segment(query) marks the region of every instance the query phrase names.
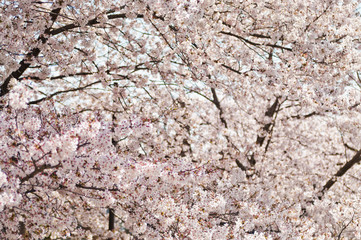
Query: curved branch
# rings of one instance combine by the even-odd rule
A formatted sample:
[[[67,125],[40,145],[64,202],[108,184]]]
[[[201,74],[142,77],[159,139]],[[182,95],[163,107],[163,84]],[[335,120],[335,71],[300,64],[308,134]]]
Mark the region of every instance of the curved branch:
[[[20,62],[20,67],[16,70],[11,73],[4,81],[0,87],[0,97],[4,96],[5,95],[9,92],[9,85],[10,81],[12,78],[19,79],[24,72],[28,69],[30,65],[29,61],[33,58],[38,56],[40,52],[40,48],[36,47],[32,49],[27,53],[25,58]],[[59,14],[61,10],[61,8],[58,8],[54,9],[50,12],[52,24],[46,29],[45,29],[44,33],[39,36],[38,41],[41,41],[44,45],[48,40],[48,39],[51,34],[51,29]]]
[[[0,97],[6,95],[9,91],[9,83],[12,78],[19,80],[22,75],[30,66],[29,60],[33,58],[38,56],[40,52],[40,48],[33,48],[27,53],[25,58],[20,62],[20,67],[14,71],[8,76],[0,87]],[[61,8],[56,8],[50,12],[52,24],[44,32],[38,39],[44,44],[47,42],[50,36],[53,36],[72,29],[80,27],[80,25],[75,23],[69,24],[52,30],[53,25],[59,15]],[[122,14],[111,14],[107,15],[109,20],[122,18],[126,18],[126,13]],[[99,24],[98,17],[88,20],[87,26],[92,26],[96,24]],[[164,20],[164,16],[158,16],[154,13],[152,17],[156,19]],[[136,18],[144,18],[144,14],[138,14]]]
[[[38,104],[38,103],[43,101],[47,99],[49,99],[57,95],[64,93],[72,92],[76,91],[83,90],[88,87],[102,82],[99,79],[98,81],[85,85],[86,86],[71,89],[59,91],[51,94],[49,96],[45,97],[29,102],[28,105],[34,104]]]
[[[290,51],[292,52],[292,48],[290,48],[282,46],[275,44],[269,44],[271,43],[263,44],[254,42],[247,39],[241,36],[234,34],[230,32],[220,31],[221,34],[228,35],[234,37],[235,37],[246,43],[250,44],[254,46],[266,46],[280,49]]]
[[[80,27],[80,25],[78,24],[72,23],[58,28],[51,31],[50,30],[50,35],[53,36],[72,29]],[[115,19],[126,18],[126,14],[124,13],[120,14],[111,14],[107,15],[108,19],[110,20]],[[92,19],[87,22],[86,26],[92,26],[96,24],[99,24],[98,17]],[[158,19],[164,20],[164,17],[153,14],[153,18]],[[136,18],[144,18],[144,15],[142,14],[137,14]]]

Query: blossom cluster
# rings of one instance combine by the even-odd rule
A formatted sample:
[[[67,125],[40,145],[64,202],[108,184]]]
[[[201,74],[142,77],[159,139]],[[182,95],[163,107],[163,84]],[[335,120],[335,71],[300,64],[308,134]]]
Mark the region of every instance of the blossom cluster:
[[[326,0],[264,1],[193,0],[39,1],[0,1],[0,239],[80,239],[84,238],[143,239],[361,239],[360,182],[361,140],[361,77],[360,30],[361,20],[357,1]]]

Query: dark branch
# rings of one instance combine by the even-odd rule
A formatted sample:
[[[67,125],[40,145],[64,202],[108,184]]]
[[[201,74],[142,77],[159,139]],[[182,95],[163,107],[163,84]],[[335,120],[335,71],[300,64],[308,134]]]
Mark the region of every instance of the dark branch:
[[[361,148],[354,156],[351,160],[345,163],[332,178],[327,181],[327,182],[323,187],[323,188],[320,193],[319,199],[323,199],[322,198],[325,192],[329,190],[336,182],[338,177],[341,177],[350,169],[357,163],[359,163],[361,160]]]
[[[53,93],[46,97],[44,97],[40,99],[29,102],[28,105],[34,104],[38,104],[38,103],[43,101],[47,99],[49,99],[57,95],[65,93],[77,91],[84,90],[86,88],[96,84],[101,83],[100,79],[99,81],[94,82],[86,85],[82,87],[76,88],[65,90],[60,91]]]
[[[108,209],[109,213],[109,230],[112,231],[115,229],[115,218],[114,209],[110,208]]]
[[[211,88],[212,96],[213,94],[213,99],[212,101],[220,112],[219,113],[221,122],[223,123],[226,128],[227,128],[227,123],[223,116],[223,111],[221,107],[220,103],[217,96],[216,92],[214,88]]]
[[[30,67],[30,63],[29,63],[31,59],[38,56],[40,52],[40,48],[33,48],[20,63],[20,67],[16,70],[11,73],[4,81],[0,88],[0,97],[6,95],[9,91],[8,87],[11,79],[14,78],[19,80],[23,73]],[[51,18],[52,23],[50,27],[46,29],[42,35],[38,38],[44,45],[50,36],[53,36],[72,29],[80,27],[80,25],[75,23],[69,24],[59,28],[51,30],[54,22],[55,22],[62,8],[56,8],[50,12]],[[108,17],[109,20],[122,18],[126,18],[126,14],[109,14]],[[89,20],[86,26],[92,26],[99,23],[98,18],[94,18]],[[155,14],[153,14],[153,18],[156,19],[164,20],[164,16],[158,16]],[[144,14],[138,14],[136,18],[144,18]]]
[[[104,188],[95,187],[91,186],[85,186],[81,184],[76,184],[75,186],[79,188],[90,190],[103,191],[119,191],[119,189],[115,188],[110,189]]]
[[[48,164],[44,164],[44,165],[39,166],[41,167],[36,167],[34,171],[28,175],[23,178],[20,179],[20,182],[23,183],[29,180],[34,177],[40,173],[42,173],[44,170],[57,168],[60,167],[60,164],[58,164],[54,166]]]
[[[241,170],[245,171],[248,169],[237,159],[235,160],[238,167],[242,169]]]
[[[243,37],[229,32],[221,31],[220,32],[220,33],[231,36],[235,37],[246,43],[250,44],[254,46],[266,46],[280,49],[290,51],[292,51],[292,48],[285,47],[275,44],[268,44],[270,43],[265,44],[257,43],[249,40]]]
[[[224,64],[222,64],[223,67],[229,70],[238,74],[242,75],[243,73],[231,67]]]
[[[51,34],[53,36],[69,30],[80,27],[80,25],[78,24],[72,23],[59,28],[55,29],[50,32],[50,36]],[[108,19],[110,20],[115,19],[126,18],[126,14],[124,13],[122,14],[111,14],[107,15]],[[87,21],[89,22],[85,25],[87,26],[91,26],[101,23],[97,20],[99,19],[97,17]],[[164,17],[153,14],[153,18],[158,19],[164,20]],[[144,18],[144,15],[142,14],[137,14],[136,18]]]
[[[34,58],[38,56],[40,52],[40,49],[36,47],[36,48],[31,49],[26,55],[25,59],[23,59],[20,63],[20,67],[16,70],[14,71],[5,79],[0,88],[0,97],[4,96],[5,95],[9,92],[9,85],[10,81],[12,78],[19,79],[24,72],[29,68],[30,64],[29,62]],[[44,44],[46,43],[49,37],[53,23],[55,22],[61,10],[61,8],[58,8],[54,9],[50,12],[52,24],[44,31],[44,33],[39,36],[38,41],[40,41]]]
[[[258,34],[249,34],[250,36],[258,38],[262,38],[271,39],[271,37],[266,35]]]
[[[265,112],[265,116],[272,118],[276,111],[279,106],[278,96],[272,106],[268,108],[266,114]],[[263,143],[266,137],[264,136],[257,136],[257,138],[256,143],[261,146],[262,146]],[[272,123],[269,123],[264,125],[263,130],[268,133],[269,133],[272,125]]]
[[[355,152],[359,151],[358,150],[350,146],[346,143],[344,143],[344,146],[350,150],[354,151]]]
[[[96,73],[90,72],[78,72],[80,73],[76,73],[67,75],[61,75],[55,76],[48,78],[51,80],[62,79],[62,78],[78,76],[83,76],[95,74]],[[39,81],[44,80],[36,76],[28,76],[30,77],[25,77],[22,79],[30,79]]]

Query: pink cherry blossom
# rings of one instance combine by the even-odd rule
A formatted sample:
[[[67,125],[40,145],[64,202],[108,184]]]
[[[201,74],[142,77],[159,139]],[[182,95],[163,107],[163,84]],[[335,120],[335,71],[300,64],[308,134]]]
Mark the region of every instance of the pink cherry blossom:
[[[0,2],[0,239],[9,239],[244,239],[360,239],[361,199],[360,191],[361,131],[360,14],[358,1],[254,1],[197,0],[89,1],[19,1]]]

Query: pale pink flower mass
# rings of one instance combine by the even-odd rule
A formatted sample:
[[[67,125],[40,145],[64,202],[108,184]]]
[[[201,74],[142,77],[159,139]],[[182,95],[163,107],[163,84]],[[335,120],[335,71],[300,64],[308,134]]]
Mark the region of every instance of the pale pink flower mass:
[[[361,54],[360,50],[361,22],[358,1],[300,1],[159,0],[87,1],[19,1],[0,1],[0,239],[294,239],[361,239],[361,194],[360,190],[361,134]]]

